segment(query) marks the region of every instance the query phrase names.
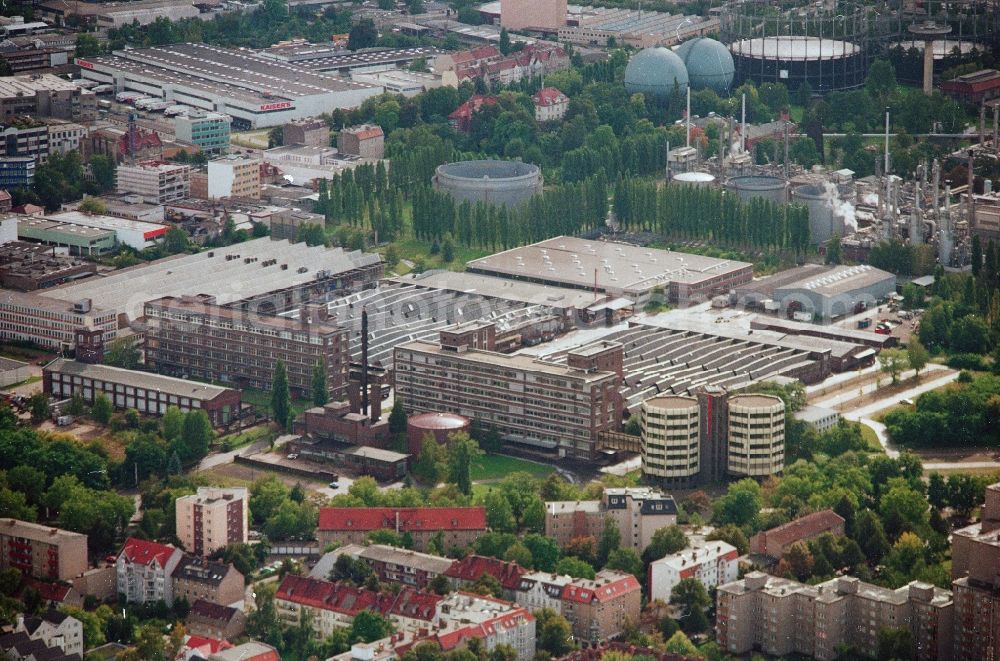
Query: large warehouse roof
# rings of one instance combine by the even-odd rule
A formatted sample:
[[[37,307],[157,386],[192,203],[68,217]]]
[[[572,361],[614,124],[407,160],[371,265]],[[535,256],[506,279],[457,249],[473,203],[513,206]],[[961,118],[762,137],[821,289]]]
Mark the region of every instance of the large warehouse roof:
[[[348,252],[338,248],[310,247],[303,243],[290,244],[287,240],[273,241],[268,238],[262,238],[198,254],[177,256],[114,272],[104,277],[97,277],[69,286],[45,290],[44,296],[69,301],[90,298],[98,305],[127,314],[132,320],[140,316],[144,302],[166,296],[179,296],[185,294],[207,294],[215,297],[217,303],[221,305],[314,281],[321,270],[333,275],[377,263],[380,256],[356,251]]]
[[[524,303],[537,304],[556,309],[572,309],[583,310],[595,304],[595,298],[592,292],[575,290],[472,273],[439,270],[424,273],[410,277],[398,278],[397,282],[409,284],[422,288],[446,290]]]
[[[875,284],[896,279],[893,274],[868,265],[858,265],[856,266],[835,266],[818,273],[804,273],[802,278],[776,286],[776,290],[784,291],[791,290],[808,290],[824,296],[835,296],[866,289]]]
[[[593,287],[595,283],[599,289],[624,291],[645,290],[675,282],[694,283],[750,267],[749,263],[665,250],[639,247],[632,245],[580,239],[572,237],[560,236],[528,246],[517,248],[468,262],[468,269],[478,272],[540,280],[581,288]]]

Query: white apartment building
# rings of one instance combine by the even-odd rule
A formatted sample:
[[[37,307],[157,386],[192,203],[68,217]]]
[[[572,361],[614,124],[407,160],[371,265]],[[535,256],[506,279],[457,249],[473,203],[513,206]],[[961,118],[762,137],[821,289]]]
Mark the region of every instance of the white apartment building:
[[[689,578],[696,578],[709,590],[718,585],[735,581],[738,576],[738,550],[727,542],[711,541],[698,548],[689,548],[651,563],[649,571],[650,581],[650,600],[660,599],[665,602],[669,602],[672,590],[680,581]]]
[[[199,556],[208,556],[218,549],[234,543],[247,543],[248,537],[249,491],[244,487],[229,488],[199,487],[196,494],[181,497],[176,500],[176,535],[187,551]]]
[[[549,608],[561,614],[563,609],[562,595],[566,586],[574,582],[574,578],[567,575],[560,575],[547,572],[530,572],[521,577],[521,581],[516,596],[517,602],[533,613],[542,608]]]
[[[191,166],[157,161],[144,161],[133,164],[122,164],[118,166],[116,189],[118,193],[130,193],[138,195],[146,202],[152,204],[163,204],[189,197],[191,186],[190,182]]]
[[[21,614],[17,614],[15,633],[24,632],[33,640],[41,640],[48,648],[59,648],[67,655],[78,655],[82,657],[84,652],[83,625],[79,620],[53,609],[51,609],[41,616],[25,616]]]
[[[163,600],[168,606],[173,604],[173,588],[171,576],[183,556],[183,552],[175,547],[129,537],[116,561],[117,591],[130,603],[148,603]]]

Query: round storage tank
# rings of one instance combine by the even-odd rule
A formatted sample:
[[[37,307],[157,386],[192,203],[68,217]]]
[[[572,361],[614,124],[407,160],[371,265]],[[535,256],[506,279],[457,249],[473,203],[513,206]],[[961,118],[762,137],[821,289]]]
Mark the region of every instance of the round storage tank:
[[[433,178],[433,185],[436,190],[446,192],[458,201],[483,202],[499,205],[516,206],[528,201],[531,197],[542,192],[543,178],[540,169],[535,165],[518,161],[486,160],[474,160],[444,164],[438,167]]]
[[[691,171],[693,172],[685,172],[676,174],[671,177],[671,182],[677,184],[681,184],[698,187],[705,187],[713,185],[717,179],[714,176],[708,173]]]
[[[732,55],[727,47],[720,42],[710,38],[702,37],[697,37],[681,44],[674,52],[679,56],[686,66],[690,85],[695,89],[711,89],[720,94],[724,94],[728,92],[732,84],[735,73],[735,65]]]
[[[688,72],[681,58],[672,51],[663,47],[656,47],[642,50],[631,58],[624,73],[624,85],[628,94],[641,93],[648,97],[662,102],[668,100],[676,88],[685,95],[689,81]]]
[[[434,412],[412,415],[407,420],[407,432],[408,452],[415,457],[420,453],[424,437],[429,434],[435,438],[436,442],[442,444],[447,443],[449,435],[458,432],[469,432],[471,428],[471,423],[470,419],[457,414],[440,412]]]
[[[829,193],[819,186],[808,184],[793,189],[791,196],[793,203],[805,205],[808,209],[810,233],[810,239],[813,244],[822,244],[835,235],[844,236],[844,218],[834,212],[834,207]]]
[[[745,175],[731,178],[727,183],[727,188],[738,194],[742,200],[747,201],[754,198],[764,198],[780,204],[787,203],[787,181],[780,177],[761,175]]]

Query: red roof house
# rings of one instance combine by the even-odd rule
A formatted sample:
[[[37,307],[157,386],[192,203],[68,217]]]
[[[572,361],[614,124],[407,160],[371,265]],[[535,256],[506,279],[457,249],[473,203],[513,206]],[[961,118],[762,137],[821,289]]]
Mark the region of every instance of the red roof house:
[[[397,530],[399,532],[421,532],[458,529],[463,530],[486,530],[486,515],[484,507],[452,507],[394,508],[390,507],[362,508],[347,508],[329,507],[320,509],[318,529],[326,531],[343,531],[362,530],[371,531],[383,529]]]
[[[568,110],[569,102],[569,98],[559,90],[553,87],[544,87],[532,96],[532,98],[535,108],[536,121],[550,121],[561,120],[565,115]]]
[[[463,132],[468,132],[471,128],[471,123],[473,116],[485,106],[491,106],[497,104],[497,98],[493,96],[473,95],[448,116],[450,125],[456,130]]]
[[[780,526],[756,534],[749,539],[750,552],[778,559],[782,557],[787,549],[797,542],[812,539],[828,532],[837,535],[843,535],[845,520],[832,510],[828,509],[803,516]]]
[[[275,594],[275,599],[315,609],[336,612],[351,618],[363,610],[371,610],[386,616],[394,615],[400,617],[430,622],[434,620],[437,604],[443,599],[438,595],[405,587],[397,594],[377,592],[344,583],[326,581],[293,575],[286,575]]]
[[[514,562],[509,562],[490,557],[475,555],[470,555],[456,562],[444,573],[448,578],[452,579],[462,587],[475,583],[485,574],[493,576],[506,591],[513,592],[519,588],[522,576],[529,572]]]

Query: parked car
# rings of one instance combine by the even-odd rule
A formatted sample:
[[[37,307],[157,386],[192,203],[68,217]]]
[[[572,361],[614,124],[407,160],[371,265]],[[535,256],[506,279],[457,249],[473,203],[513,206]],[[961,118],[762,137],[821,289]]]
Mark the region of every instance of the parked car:
[[[299,455],[298,453],[289,453],[286,458],[290,460],[293,460],[298,459]]]

